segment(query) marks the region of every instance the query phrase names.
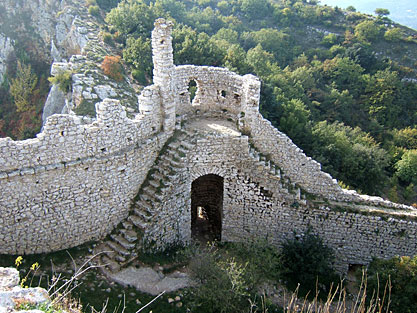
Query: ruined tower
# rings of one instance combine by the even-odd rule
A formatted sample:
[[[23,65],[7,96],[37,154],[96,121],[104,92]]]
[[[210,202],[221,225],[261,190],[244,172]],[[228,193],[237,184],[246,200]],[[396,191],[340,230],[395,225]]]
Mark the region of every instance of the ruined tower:
[[[174,93],[172,79],[173,72],[174,68],[173,57],[172,39],[171,35],[173,23],[170,21],[166,21],[163,19],[157,19],[155,22],[155,27],[152,33],[152,40],[153,62],[154,67],[153,72],[153,83],[160,89],[162,106],[163,121],[162,123],[165,131],[170,132],[174,130],[175,126],[175,103],[173,93]]]

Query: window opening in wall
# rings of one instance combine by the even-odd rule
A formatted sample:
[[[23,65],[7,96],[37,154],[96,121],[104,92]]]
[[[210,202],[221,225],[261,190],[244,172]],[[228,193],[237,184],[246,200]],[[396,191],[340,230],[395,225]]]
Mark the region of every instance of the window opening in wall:
[[[221,95],[224,99],[225,98],[227,94],[225,90],[223,90],[221,91]]]
[[[188,87],[188,91],[190,95],[190,103],[193,103],[193,101],[195,97],[197,90],[197,84],[195,80],[191,80],[189,83]]]
[[[191,190],[191,231],[193,240],[203,242],[214,241],[214,240],[221,241],[223,210],[223,187],[224,179],[218,175],[212,174],[208,174],[198,178],[192,183]]]

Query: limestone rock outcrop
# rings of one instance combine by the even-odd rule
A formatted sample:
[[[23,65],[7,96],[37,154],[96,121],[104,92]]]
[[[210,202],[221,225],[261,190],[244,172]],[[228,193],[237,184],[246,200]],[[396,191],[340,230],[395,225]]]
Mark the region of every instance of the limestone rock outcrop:
[[[6,72],[6,62],[8,58],[14,51],[12,40],[9,38],[0,33],[0,84],[2,83],[4,79],[4,75]]]
[[[19,312],[18,306],[27,304],[35,306],[46,302],[50,302],[49,296],[46,290],[42,288],[38,287],[32,288],[24,288],[18,284],[20,281],[19,276],[19,272],[14,268],[6,268],[0,267],[0,313],[8,313]],[[26,312],[35,313],[39,312],[39,310],[26,310]]]

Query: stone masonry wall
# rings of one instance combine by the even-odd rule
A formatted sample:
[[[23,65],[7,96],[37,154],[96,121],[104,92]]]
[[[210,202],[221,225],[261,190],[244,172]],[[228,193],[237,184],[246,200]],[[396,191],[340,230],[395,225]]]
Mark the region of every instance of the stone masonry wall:
[[[146,87],[139,97],[139,114],[131,113],[128,118],[125,110],[117,100],[106,99],[96,105],[96,120],[67,114],[49,116],[42,132],[36,138],[23,141],[14,141],[9,138],[0,139],[0,253],[16,254],[45,252],[67,248],[104,237],[129,214],[131,202],[150,171],[154,169],[158,154],[163,155],[161,149],[177,128],[187,134],[189,148],[178,161],[181,165],[172,174],[171,184],[159,195],[151,221],[146,222],[143,240],[150,249],[162,249],[172,244],[187,243],[191,241],[191,185],[194,180],[206,174],[214,174],[224,178],[222,241],[243,241],[257,237],[266,238],[278,246],[295,231],[304,232],[309,224],[337,253],[341,270],[346,270],[347,264],[366,264],[372,256],[390,257],[396,254],[411,255],[417,252],[416,210],[375,197],[362,196],[342,189],[329,175],[321,171],[320,164],[309,158],[284,134],[275,129],[259,112],[260,80],[251,75],[239,76],[226,70],[210,67],[174,66],[172,55],[171,23],[158,19],[152,34],[154,65],[154,85]],[[191,79],[197,82],[198,91],[193,103],[189,102],[188,83]],[[217,114],[216,119],[210,120],[210,114]],[[261,158],[259,152],[267,156]]]
[[[400,217],[389,211],[377,213],[367,209],[352,209],[320,201],[303,199],[299,192],[287,177],[271,172],[250,154],[249,137],[241,135],[229,137],[216,134],[203,133],[196,131],[194,135],[193,146],[181,161],[184,167],[177,177],[181,184],[173,185],[166,194],[162,195],[159,218],[155,218],[146,235],[148,242],[152,242],[152,248],[162,249],[174,244],[190,242],[191,236],[191,185],[194,180],[207,174],[215,174],[224,178],[224,195],[221,240],[242,242],[257,238],[265,239],[279,247],[285,239],[292,238],[294,231],[299,235],[303,234],[309,227],[324,240],[326,244],[335,250],[337,260],[336,267],[342,272],[347,272],[349,264],[368,264],[373,256],[387,258],[397,255],[414,255],[417,251],[417,220],[415,215],[405,213]]]
[[[126,118],[124,110],[116,100],[108,100],[97,105],[97,120],[91,124],[83,124],[83,118],[67,115],[56,115],[49,117],[42,133],[38,134],[37,138],[23,141],[13,141],[9,138],[0,139],[0,182],[2,193],[0,199],[1,216],[0,253],[16,254],[46,252],[70,247],[101,238],[111,231],[121,220],[127,216],[131,201],[145,177],[157,154],[166,139],[164,135],[157,135],[158,123],[154,115],[145,116],[139,115],[133,120]]]
[[[192,110],[209,111],[218,110],[227,110],[232,113],[237,114],[242,111],[242,77],[226,69],[202,66],[185,65],[176,67],[174,76],[175,86],[175,92],[177,96],[176,113],[180,115],[188,113]],[[191,105],[190,101],[190,94],[188,90],[190,80],[195,80],[197,87],[197,91]]]

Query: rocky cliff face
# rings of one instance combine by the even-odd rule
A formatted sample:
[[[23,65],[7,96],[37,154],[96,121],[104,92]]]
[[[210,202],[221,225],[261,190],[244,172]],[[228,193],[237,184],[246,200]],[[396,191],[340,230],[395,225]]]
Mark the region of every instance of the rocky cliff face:
[[[122,105],[128,108],[128,112],[132,113],[137,112],[137,96],[128,77],[121,82],[117,82],[104,75],[100,67],[102,61],[105,56],[117,54],[112,48],[103,43],[100,37],[100,26],[94,17],[88,14],[88,9],[83,0],[0,0],[0,83],[5,72],[5,61],[12,51],[14,42],[18,45],[29,42],[38,53],[40,58],[51,64],[52,68],[68,70],[72,72],[72,86],[67,94],[59,91],[57,87],[51,88],[42,117],[44,123],[50,114],[75,112],[81,115],[95,115],[95,103],[107,98],[119,99]],[[51,75],[56,75],[60,72],[52,70]],[[59,62],[56,66],[52,66],[52,62]]]
[[[14,49],[12,41],[10,38],[3,36],[0,32],[0,84],[3,83],[4,77],[5,72],[6,74],[6,62],[8,58],[14,51]]]

